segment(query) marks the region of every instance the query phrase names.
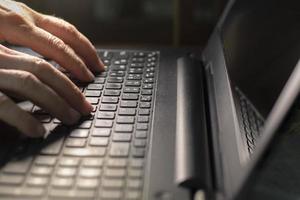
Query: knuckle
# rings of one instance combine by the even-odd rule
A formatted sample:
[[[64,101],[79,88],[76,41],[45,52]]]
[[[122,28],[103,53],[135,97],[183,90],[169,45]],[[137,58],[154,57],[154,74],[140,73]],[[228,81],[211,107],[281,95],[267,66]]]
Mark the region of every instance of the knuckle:
[[[35,73],[36,74],[44,74],[48,72],[50,67],[49,68],[49,63],[47,63],[44,59],[38,58],[34,58],[32,62],[33,62],[33,70]]]
[[[15,12],[11,11],[9,11],[8,13],[7,11],[6,18],[6,19],[10,22],[14,24],[18,24],[26,22],[25,21],[25,19],[19,14]]]
[[[20,85],[21,87],[26,89],[29,88],[33,88],[36,81],[36,77],[32,74],[28,72],[27,72],[23,71],[25,72],[19,73],[20,84],[22,85]]]
[[[49,40],[52,45],[56,47],[59,51],[63,51],[64,52],[68,51],[68,46],[60,39],[54,36],[50,36]]]
[[[78,34],[77,35],[78,31],[74,25],[66,23],[65,28],[66,26],[66,30],[70,35],[75,36],[79,35]]]

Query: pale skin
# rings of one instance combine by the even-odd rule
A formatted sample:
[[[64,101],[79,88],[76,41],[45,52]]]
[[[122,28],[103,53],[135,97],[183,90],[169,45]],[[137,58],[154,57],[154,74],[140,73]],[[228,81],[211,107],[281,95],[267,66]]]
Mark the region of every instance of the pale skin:
[[[79,120],[81,115],[87,115],[91,112],[93,108],[80,91],[66,76],[47,62],[40,58],[21,53],[7,48],[0,44],[0,120],[16,128],[25,135],[31,137],[40,137],[45,134],[45,130],[42,124],[30,114],[17,106],[10,96],[16,96],[30,101],[49,112],[53,116],[59,119],[64,123],[70,125],[75,123]],[[95,49],[89,40],[77,30],[74,26],[63,20],[55,17],[42,14],[33,10],[21,3],[13,2],[22,9],[23,13],[19,13],[8,9],[0,4],[0,41],[5,41],[14,44],[28,47],[42,55],[55,61],[70,72],[78,79],[82,81],[89,82],[94,79],[93,72],[100,72],[105,68],[98,56]]]

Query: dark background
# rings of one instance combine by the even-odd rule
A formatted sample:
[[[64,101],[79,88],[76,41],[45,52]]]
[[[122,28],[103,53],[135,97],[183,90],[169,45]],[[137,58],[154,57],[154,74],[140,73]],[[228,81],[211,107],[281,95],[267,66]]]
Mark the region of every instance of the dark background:
[[[74,24],[77,28],[91,39],[94,44],[104,46],[187,46],[204,45],[216,22],[227,0],[20,0],[36,10],[44,13],[58,16]]]

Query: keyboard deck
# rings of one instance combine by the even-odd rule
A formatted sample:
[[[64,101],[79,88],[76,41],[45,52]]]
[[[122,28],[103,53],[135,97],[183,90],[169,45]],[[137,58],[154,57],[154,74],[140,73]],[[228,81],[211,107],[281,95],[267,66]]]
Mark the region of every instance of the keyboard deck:
[[[142,199],[144,184],[144,176],[146,168],[146,160],[149,147],[152,117],[159,57],[159,52],[113,51],[103,51],[98,53],[107,67],[105,72],[96,76],[94,82],[86,85],[75,81],[94,108],[91,116],[83,118],[78,125],[70,127],[65,126],[35,105],[26,104],[26,109],[34,114],[45,126],[50,133],[46,139],[24,139],[11,153],[11,159],[0,171],[0,199],[14,198],[27,199],[136,199]]]

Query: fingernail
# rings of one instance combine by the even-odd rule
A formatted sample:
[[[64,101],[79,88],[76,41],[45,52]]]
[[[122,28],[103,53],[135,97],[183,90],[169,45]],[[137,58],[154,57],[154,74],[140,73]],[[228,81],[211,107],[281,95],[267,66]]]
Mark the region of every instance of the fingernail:
[[[89,81],[93,81],[95,77],[94,76],[90,71],[87,72],[88,74]]]
[[[80,113],[79,113],[73,109],[71,107],[69,110],[69,117],[70,117],[68,121],[71,123],[69,124],[73,124],[79,121],[80,117],[81,117]]]
[[[46,132],[46,130],[44,126],[42,125],[38,125],[36,128],[37,135],[42,137],[42,135],[43,137]]]

